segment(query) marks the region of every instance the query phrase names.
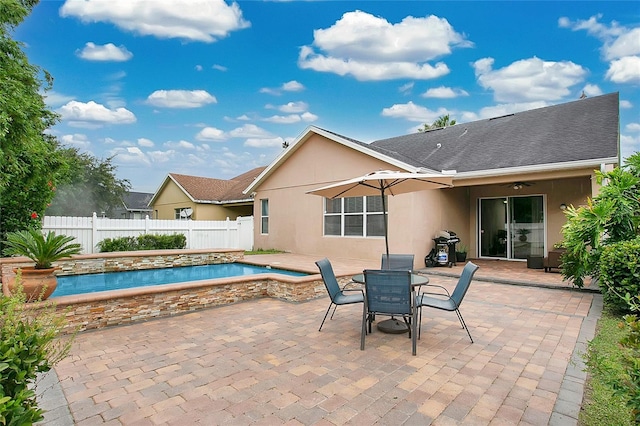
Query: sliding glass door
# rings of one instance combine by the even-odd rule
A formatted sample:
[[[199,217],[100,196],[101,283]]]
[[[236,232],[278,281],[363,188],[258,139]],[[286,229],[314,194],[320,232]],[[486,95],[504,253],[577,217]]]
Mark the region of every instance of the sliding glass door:
[[[489,198],[479,199],[479,252],[481,257],[487,257],[513,259],[525,259],[531,255],[543,255],[544,251],[545,231],[544,204],[543,196],[531,196]]]

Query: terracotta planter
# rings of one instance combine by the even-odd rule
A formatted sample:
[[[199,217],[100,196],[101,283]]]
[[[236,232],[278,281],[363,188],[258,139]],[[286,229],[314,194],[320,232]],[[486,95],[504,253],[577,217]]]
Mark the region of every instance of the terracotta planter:
[[[35,267],[21,267],[13,269],[16,274],[21,270],[21,277],[20,282],[22,285],[26,300],[27,302],[45,300],[55,291],[57,284],[57,279],[54,273],[57,268],[41,269],[35,269]],[[17,275],[10,278],[7,288],[10,294],[15,286]]]

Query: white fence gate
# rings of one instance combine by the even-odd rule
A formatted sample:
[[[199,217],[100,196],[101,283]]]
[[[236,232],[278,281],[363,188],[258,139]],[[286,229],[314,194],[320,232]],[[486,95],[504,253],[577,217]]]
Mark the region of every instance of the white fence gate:
[[[233,221],[228,219],[224,221],[172,220],[151,220],[148,216],[144,219],[119,219],[99,218],[94,212],[93,217],[76,217],[44,216],[43,231],[53,231],[57,234],[62,234],[75,237],[77,242],[81,244],[83,253],[93,253],[98,252],[97,244],[106,238],[133,237],[143,234],[160,234],[164,235],[181,234],[186,235],[187,249],[217,249],[221,248],[253,250],[253,217],[240,217]]]

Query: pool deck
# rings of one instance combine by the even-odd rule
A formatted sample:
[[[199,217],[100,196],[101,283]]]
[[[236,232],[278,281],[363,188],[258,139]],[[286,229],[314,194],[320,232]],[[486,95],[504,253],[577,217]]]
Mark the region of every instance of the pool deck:
[[[300,304],[265,298],[149,321],[79,333],[70,354],[38,386],[41,404],[47,411],[43,425],[219,425],[370,425],[577,425],[586,376],[581,356],[602,312],[602,297],[592,287],[580,292],[562,280],[561,274],[527,269],[523,263],[477,260],[480,267],[460,309],[475,341],[472,345],[453,313],[431,310],[424,312],[417,356],[411,356],[410,340],[404,335],[389,335],[375,331],[367,337],[365,351],[359,350],[362,305],[341,306],[319,333],[318,328],[329,302],[327,296]],[[246,256],[253,263],[317,272],[314,257],[289,254]],[[433,283],[452,288],[463,266],[420,269]],[[355,259],[330,259],[337,274],[354,274],[379,265]]]

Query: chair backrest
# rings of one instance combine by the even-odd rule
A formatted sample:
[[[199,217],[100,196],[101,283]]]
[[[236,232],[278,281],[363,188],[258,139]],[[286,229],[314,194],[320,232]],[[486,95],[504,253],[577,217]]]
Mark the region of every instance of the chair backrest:
[[[411,314],[411,273],[406,270],[364,270],[365,284],[365,292],[367,303],[367,308],[369,312],[383,313],[388,314]]]
[[[405,270],[412,271],[414,264],[414,254],[382,254],[381,269],[386,270]]]
[[[468,262],[463,269],[462,273],[454,290],[451,298],[458,308],[459,307],[469,287],[473,277],[475,273],[480,267],[471,262]]]
[[[336,296],[341,293],[341,291],[331,264],[327,258],[323,259],[315,262],[319,269],[325,286],[327,290],[332,301],[334,301]]]

